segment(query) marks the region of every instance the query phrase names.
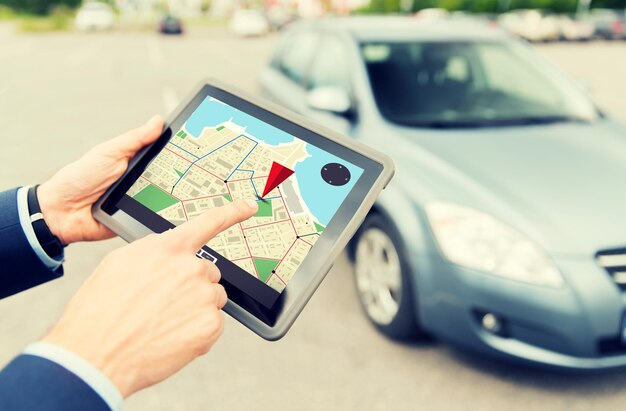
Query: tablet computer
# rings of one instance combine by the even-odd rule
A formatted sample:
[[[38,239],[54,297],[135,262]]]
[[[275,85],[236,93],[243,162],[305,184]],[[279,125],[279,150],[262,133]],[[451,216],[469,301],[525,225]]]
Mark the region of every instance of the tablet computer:
[[[381,191],[393,176],[393,163],[388,157],[356,141],[349,139],[278,106],[211,79],[202,82],[169,118],[159,139],[133,158],[126,172],[94,206],[94,217],[129,242],[153,232],[162,232],[190,220],[204,211],[240,199],[257,199],[260,209],[252,218],[221,233],[199,251],[198,256],[214,262],[221,271],[221,281],[229,297],[224,311],[264,338],[270,340],[281,338],[291,326],[363,220]]]

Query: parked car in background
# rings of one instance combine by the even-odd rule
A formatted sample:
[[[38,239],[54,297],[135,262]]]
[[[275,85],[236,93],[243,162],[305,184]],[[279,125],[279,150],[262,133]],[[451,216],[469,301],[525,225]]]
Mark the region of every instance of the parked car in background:
[[[594,33],[596,37],[607,40],[624,39],[626,36],[625,27],[624,10],[600,9],[592,9],[589,14],[589,21],[594,27],[595,31]]]
[[[114,27],[115,16],[112,7],[107,4],[99,2],[87,2],[77,10],[75,21],[75,27],[79,30],[83,31],[94,30],[108,30]]]
[[[587,20],[578,19],[575,17],[565,15],[556,17],[558,23],[561,40],[570,41],[586,41],[592,39],[595,32],[595,28],[593,24]]]
[[[555,16],[544,14],[541,10],[516,10],[501,14],[498,19],[498,23],[504,28],[513,34],[532,42],[545,42],[558,40],[561,34],[559,26],[558,20]]]
[[[496,27],[497,25],[497,16],[492,14],[484,13],[472,13],[459,11],[455,11],[450,13],[448,18],[451,20],[461,22],[469,22],[478,23],[489,26]]]
[[[267,19],[270,25],[271,29],[277,31],[282,29],[289,24],[297,20],[296,14],[289,8],[277,5],[269,7],[267,11]]]
[[[159,31],[161,34],[172,35],[178,35],[183,33],[183,26],[181,20],[171,15],[166,15],[159,24]]]
[[[415,13],[413,16],[422,20],[440,20],[444,19],[449,18],[451,13],[447,10],[443,8],[425,8]]]
[[[626,195],[623,178],[626,174],[626,128],[599,111],[583,90],[524,43],[501,30],[490,27],[442,21],[416,24],[415,18],[363,17],[296,23],[283,33],[269,66],[261,73],[260,84],[263,96],[391,155],[398,171],[350,243],[349,254],[354,261],[355,285],[364,312],[379,331],[393,338],[408,339],[430,334],[450,343],[508,359],[574,369],[598,369],[626,365]]]
[[[242,37],[255,36],[261,36],[267,34],[270,30],[269,23],[263,13],[254,9],[239,9],[234,12],[230,22],[229,29],[235,34]]]

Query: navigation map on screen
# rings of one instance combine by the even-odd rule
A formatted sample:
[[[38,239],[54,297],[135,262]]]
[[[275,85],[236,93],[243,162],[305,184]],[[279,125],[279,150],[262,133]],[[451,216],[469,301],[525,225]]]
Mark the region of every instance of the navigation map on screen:
[[[206,245],[279,293],[284,289],[362,174],[364,170],[354,165],[212,97],[207,97],[173,136],[163,150],[156,156],[127,193],[130,197],[175,225],[182,224],[209,209],[221,206],[238,199],[257,199],[260,209],[254,217],[223,232]]]

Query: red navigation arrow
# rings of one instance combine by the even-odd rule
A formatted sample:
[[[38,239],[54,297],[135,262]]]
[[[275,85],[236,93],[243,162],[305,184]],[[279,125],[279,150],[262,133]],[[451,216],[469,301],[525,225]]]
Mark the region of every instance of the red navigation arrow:
[[[283,182],[290,176],[295,172],[276,162],[273,162],[271,167],[267,181],[265,187],[263,191],[262,198],[263,198],[270,192]]]

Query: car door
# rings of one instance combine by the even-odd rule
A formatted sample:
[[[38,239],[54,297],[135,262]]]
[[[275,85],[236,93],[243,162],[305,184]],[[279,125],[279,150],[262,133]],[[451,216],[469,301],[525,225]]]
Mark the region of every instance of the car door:
[[[279,44],[269,67],[262,72],[260,79],[261,92],[263,96],[300,114],[305,114],[306,108],[306,81],[311,62],[319,44],[320,36],[317,31],[306,29],[300,29],[285,35]]]

